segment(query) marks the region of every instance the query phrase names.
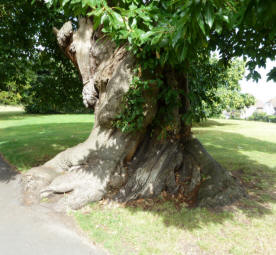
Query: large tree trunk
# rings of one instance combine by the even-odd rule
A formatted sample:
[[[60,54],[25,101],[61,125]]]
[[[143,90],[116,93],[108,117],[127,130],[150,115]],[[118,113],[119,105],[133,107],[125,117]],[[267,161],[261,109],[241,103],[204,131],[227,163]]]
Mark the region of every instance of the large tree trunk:
[[[176,107],[173,113],[174,121],[166,137],[162,137],[162,129],[152,125],[153,121],[158,113],[160,102],[154,99],[158,93],[158,88],[154,84],[144,92],[144,119],[142,128],[138,131],[125,133],[114,127],[113,123],[122,110],[122,103],[123,97],[129,90],[133,75],[133,68],[135,64],[135,57],[128,52],[124,46],[118,47],[102,34],[100,28],[93,32],[91,19],[82,18],[79,22],[78,30],[73,31],[72,25],[69,21],[59,30],[55,29],[59,45],[64,52],[73,62],[79,71],[84,85],[83,92],[83,98],[85,106],[94,107],[95,123],[89,138],[84,142],[59,154],[42,166],[33,168],[25,174],[24,179],[26,197],[39,200],[44,197],[58,196],[57,208],[62,209],[69,207],[75,209],[79,208],[89,202],[107,198],[119,201],[129,201],[133,199],[158,196],[162,191],[185,198],[185,201],[203,206],[211,206],[224,205],[242,197],[246,194],[237,180],[211,157],[202,146],[199,141],[192,136],[190,127],[181,120],[181,116],[189,109],[189,102],[187,96],[183,98],[185,109]],[[168,69],[165,74],[167,86],[175,88],[181,88],[188,93],[187,77]]]

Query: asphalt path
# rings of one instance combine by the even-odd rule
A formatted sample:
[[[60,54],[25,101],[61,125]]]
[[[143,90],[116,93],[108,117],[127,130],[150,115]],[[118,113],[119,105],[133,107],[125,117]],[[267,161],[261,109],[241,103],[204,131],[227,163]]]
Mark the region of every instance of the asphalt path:
[[[57,213],[48,208],[38,205],[27,206],[23,204],[21,183],[20,181],[21,175],[15,172],[3,159],[0,154],[0,255],[45,255],[101,255],[106,253],[92,243],[76,226],[72,219],[66,215]]]

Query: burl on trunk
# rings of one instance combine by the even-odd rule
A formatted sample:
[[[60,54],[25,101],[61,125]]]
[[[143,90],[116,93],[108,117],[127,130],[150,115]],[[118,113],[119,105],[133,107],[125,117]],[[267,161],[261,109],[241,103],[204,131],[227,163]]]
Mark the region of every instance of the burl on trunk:
[[[54,29],[60,47],[78,69],[84,86],[83,91],[83,102],[88,107],[94,107],[95,121],[91,134],[85,142],[61,152],[55,157],[41,166],[33,168],[23,176],[26,198],[38,201],[45,197],[58,197],[56,209],[61,210],[68,207],[77,209],[92,201],[98,201],[104,198],[113,199],[117,201],[127,201],[139,198],[156,197],[163,191],[184,197],[187,202],[195,203],[200,206],[215,206],[224,205],[242,197],[246,194],[238,181],[209,155],[197,139],[193,138],[190,132],[190,128],[183,123],[180,118],[183,113],[183,109],[175,108],[172,135],[160,139],[161,129],[151,124],[159,111],[159,103],[157,99],[158,87],[153,84],[144,93],[145,102],[143,108],[144,118],[142,128],[135,132],[125,133],[114,127],[113,123],[122,110],[123,97],[129,91],[134,73],[135,57],[129,53],[124,45],[118,47],[98,28],[95,32],[90,18],[80,18],[78,29],[74,31],[71,22],[66,22],[60,30]],[[171,70],[164,74],[166,85],[171,86],[187,87],[187,79]],[[184,105],[188,106],[188,101]]]

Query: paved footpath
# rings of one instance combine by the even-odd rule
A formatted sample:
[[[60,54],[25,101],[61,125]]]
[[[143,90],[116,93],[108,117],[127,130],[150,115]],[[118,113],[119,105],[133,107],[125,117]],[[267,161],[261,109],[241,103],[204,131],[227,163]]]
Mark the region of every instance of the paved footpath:
[[[24,206],[22,203],[22,195],[20,181],[21,175],[12,170],[8,164],[4,162],[0,155],[0,254],[3,255],[65,255],[101,255],[106,254],[90,242],[77,228],[70,217],[62,214],[55,213],[49,209],[38,205],[34,206]]]

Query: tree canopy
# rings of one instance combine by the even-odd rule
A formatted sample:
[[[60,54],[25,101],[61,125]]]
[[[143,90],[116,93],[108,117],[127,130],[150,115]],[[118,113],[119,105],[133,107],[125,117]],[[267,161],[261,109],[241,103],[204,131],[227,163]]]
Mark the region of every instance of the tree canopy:
[[[32,6],[29,0],[0,0],[0,75],[1,79],[0,84],[0,99],[1,103],[9,102],[22,103],[26,106],[26,111],[43,113],[50,112],[62,112],[79,110],[83,108],[81,96],[82,86],[77,72],[71,63],[61,54],[54,35],[51,32],[54,25],[60,26],[68,17],[54,9],[48,9],[44,3],[40,2],[35,2]]]
[[[155,70],[173,67],[179,70],[183,70],[190,76],[190,97],[192,110],[188,118],[198,119],[208,116],[205,105],[212,109],[226,101],[219,99],[218,94],[214,92],[223,82],[217,83],[223,77],[228,65],[233,57],[244,56],[247,60],[247,67],[250,71],[249,78],[259,79],[259,75],[255,70],[255,66],[265,66],[266,58],[275,59],[275,1],[247,0],[240,1],[228,0],[220,1],[180,0],[160,1],[156,0],[148,1],[139,0],[133,1],[126,0],[118,1],[96,0],[55,0],[47,1],[47,9],[44,1],[32,1],[32,7],[29,1],[0,1],[1,18],[1,42],[0,48],[1,54],[0,69],[2,81],[0,86],[3,91],[9,86],[16,96],[19,90],[22,97],[28,98],[28,110],[35,112],[60,111],[59,107],[66,100],[69,108],[76,108],[76,103],[80,107],[81,85],[76,74],[71,65],[62,55],[56,44],[55,38],[50,32],[53,26],[60,26],[66,20],[76,21],[74,17],[91,16],[95,29],[101,25],[103,31],[119,44],[126,43],[129,49],[143,65],[137,66],[137,73],[146,70],[151,70],[156,75],[155,80],[159,82],[163,79]],[[166,95],[167,106],[174,101],[176,91],[164,87],[160,84],[163,91],[162,95]],[[216,63],[210,63],[211,53],[216,50],[219,54],[220,61]],[[275,68],[270,73],[269,79],[275,78]],[[225,81],[223,86],[231,92],[231,88]],[[137,116],[129,117],[128,123]],[[52,98],[48,105],[44,102]]]
[[[167,64],[176,65],[198,57],[199,52],[207,54],[211,51],[218,50],[222,59],[227,62],[234,56],[247,55],[250,59],[247,65],[250,69],[252,78],[258,79],[258,75],[254,71],[254,66],[265,66],[266,58],[275,59],[276,13],[276,3],[272,0],[243,0],[239,1],[229,0],[220,1],[216,0],[172,0],[166,1],[154,0],[150,1],[140,0],[121,0],[117,1],[99,0],[49,0],[48,5],[55,9],[62,9],[66,15],[81,16],[79,15],[93,16],[94,28],[103,25],[103,32],[107,33],[116,41],[128,41],[131,49],[136,56],[145,57],[149,52],[156,55],[157,62],[163,65]]]
[[[254,67],[265,67],[266,58],[274,59],[276,50],[275,43],[275,8],[275,2],[271,0],[266,1],[256,0],[244,0],[240,1],[228,0],[220,1],[214,0],[208,1],[202,0],[174,0],[166,1],[154,0],[150,1],[138,0],[133,1],[125,0],[116,1],[100,0],[48,0],[48,6],[69,16],[88,16],[92,18],[94,29],[102,26],[102,31],[119,44],[126,44],[128,48],[142,64],[137,66],[137,74],[149,69],[155,77],[154,79],[159,85],[161,89],[160,95],[164,95],[167,109],[170,108],[170,104],[174,104],[178,94],[183,92],[162,86],[162,73],[155,70],[172,68],[183,71],[194,79],[189,79],[191,111],[185,115],[185,120],[198,119],[206,116],[206,111],[202,110],[206,104],[212,107],[221,103],[238,101],[243,102],[238,108],[255,102],[247,96],[237,98],[233,95],[231,100],[217,100],[219,92],[214,97],[214,90],[223,84],[218,82],[225,73],[233,58],[243,56],[247,61],[246,67],[250,70],[248,77],[257,80],[261,77]],[[129,95],[129,101],[136,102],[136,107],[132,105],[132,114],[129,109],[122,114],[123,120],[118,122],[120,127],[130,126],[134,119],[139,120],[139,109],[141,102],[133,99],[133,95]],[[218,51],[220,60],[216,63],[210,63],[210,57],[213,51]],[[269,79],[275,79],[275,67],[270,73]],[[231,91],[231,86],[225,82],[224,86]],[[220,92],[221,96],[232,93]],[[136,88],[135,91],[130,93],[140,94]],[[141,88],[141,83],[137,88]]]

